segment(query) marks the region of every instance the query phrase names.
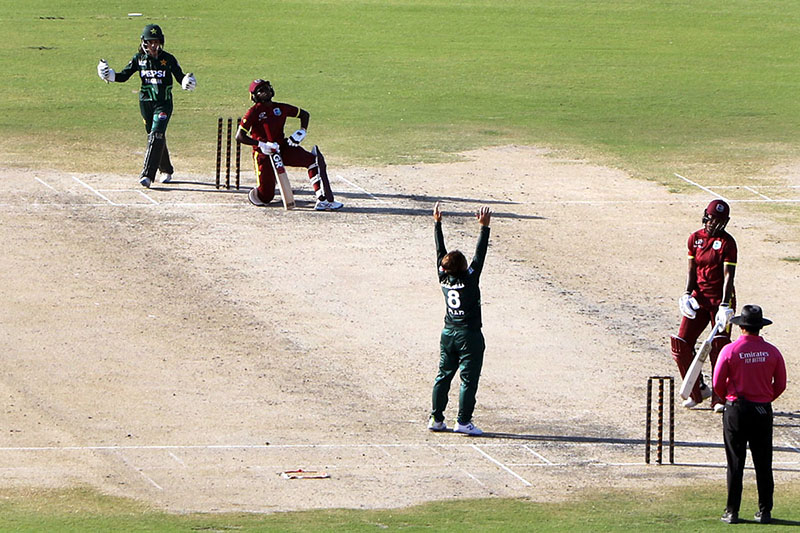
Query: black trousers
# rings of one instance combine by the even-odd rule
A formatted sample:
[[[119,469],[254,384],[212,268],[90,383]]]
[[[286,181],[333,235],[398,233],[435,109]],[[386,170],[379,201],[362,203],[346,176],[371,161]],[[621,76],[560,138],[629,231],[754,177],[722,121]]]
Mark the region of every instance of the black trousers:
[[[759,504],[759,510],[763,512],[771,512],[773,505],[774,482],[772,471],[772,443],[773,415],[771,403],[754,403],[743,400],[727,401],[723,417],[723,429],[727,463],[727,510],[738,513],[740,507],[747,445],[749,444],[756,474]]]

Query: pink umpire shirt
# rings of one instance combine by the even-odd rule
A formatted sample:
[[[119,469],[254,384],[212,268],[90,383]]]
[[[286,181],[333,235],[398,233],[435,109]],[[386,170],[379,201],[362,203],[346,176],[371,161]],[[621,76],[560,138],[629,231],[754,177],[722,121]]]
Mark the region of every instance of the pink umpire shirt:
[[[717,395],[731,401],[741,398],[758,403],[768,403],[776,399],[786,389],[786,372],[784,359],[777,347],[763,340],[762,336],[743,334],[734,342],[725,346],[720,353],[713,374],[713,387]]]

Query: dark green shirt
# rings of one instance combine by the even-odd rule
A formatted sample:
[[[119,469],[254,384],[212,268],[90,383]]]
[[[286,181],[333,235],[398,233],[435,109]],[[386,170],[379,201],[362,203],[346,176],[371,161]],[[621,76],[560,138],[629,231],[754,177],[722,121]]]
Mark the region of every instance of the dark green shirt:
[[[461,277],[456,277],[446,274],[441,267],[441,261],[447,253],[443,236],[441,222],[435,222],[435,239],[437,254],[437,264],[439,280],[446,304],[445,327],[478,329],[482,328],[481,309],[481,299],[479,281],[487,251],[490,231],[489,226],[482,226],[474,257],[466,273]]]
[[[176,58],[167,52],[160,50],[158,56],[154,58],[143,52],[137,53],[121,72],[116,73],[115,82],[125,82],[138,70],[142,85],[139,94],[139,101],[166,102],[172,99],[173,78],[179,82],[183,80],[184,74]]]

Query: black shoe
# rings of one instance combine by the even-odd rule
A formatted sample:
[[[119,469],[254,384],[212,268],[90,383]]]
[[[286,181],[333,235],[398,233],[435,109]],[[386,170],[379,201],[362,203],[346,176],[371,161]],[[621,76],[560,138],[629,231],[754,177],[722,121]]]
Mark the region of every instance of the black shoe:
[[[734,524],[738,523],[738,513],[726,510],[720,519],[722,521],[729,524]]]
[[[771,521],[771,513],[768,511],[757,511],[754,516],[755,521],[762,524],[769,524]]]

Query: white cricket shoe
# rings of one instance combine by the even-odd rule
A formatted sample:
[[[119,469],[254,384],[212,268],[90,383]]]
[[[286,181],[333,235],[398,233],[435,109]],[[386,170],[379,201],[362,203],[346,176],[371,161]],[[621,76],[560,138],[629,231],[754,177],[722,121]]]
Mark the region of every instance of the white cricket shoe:
[[[160,176],[160,180],[158,180],[162,183],[167,183],[171,182],[172,178],[172,174],[161,173]]]
[[[146,176],[141,176],[139,180],[139,182],[142,186],[146,188],[150,188],[151,184],[152,183],[150,178]]]
[[[343,207],[343,203],[337,201],[317,200],[314,209],[318,211],[324,211],[337,210]]]
[[[254,187],[249,191],[248,196],[249,201],[254,205],[259,207],[263,207],[268,205],[262,201],[258,195],[257,188]]]
[[[478,428],[471,422],[463,425],[457,422],[454,432],[456,433],[460,433],[472,436],[479,436],[483,434],[483,431]]]
[[[696,402],[690,397],[682,402],[682,406],[685,408],[692,408],[699,404]]]
[[[708,387],[704,382],[700,387],[700,391],[703,399],[707,399],[711,397],[712,395],[712,391],[710,387]]]
[[[436,421],[433,416],[430,416],[428,424],[428,428],[430,431],[437,432],[445,431],[447,428],[446,424],[444,420],[440,421]]]
[[[723,413],[725,408],[724,404],[715,404],[713,408],[713,411],[716,413]]]

